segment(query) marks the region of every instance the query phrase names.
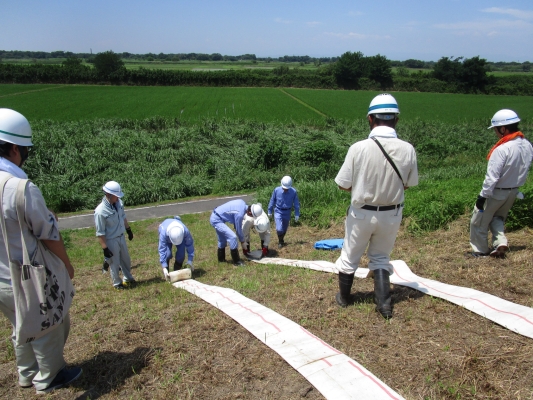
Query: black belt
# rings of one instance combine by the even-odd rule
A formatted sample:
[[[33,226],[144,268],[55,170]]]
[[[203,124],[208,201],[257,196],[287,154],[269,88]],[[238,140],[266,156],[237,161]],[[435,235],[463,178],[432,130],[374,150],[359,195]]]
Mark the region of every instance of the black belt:
[[[291,207],[287,208],[279,208],[279,207],[277,208],[284,211],[287,210],[291,210]]]
[[[386,211],[393,210],[399,208],[403,206],[403,203],[399,204],[386,206],[379,206],[365,205],[361,207],[362,209],[374,211]]]
[[[497,188],[499,187],[495,188],[495,189],[500,190],[509,190],[518,189],[518,187],[506,188]]]
[[[213,210],[213,213],[217,216],[222,219],[222,217],[215,211],[217,210]]]

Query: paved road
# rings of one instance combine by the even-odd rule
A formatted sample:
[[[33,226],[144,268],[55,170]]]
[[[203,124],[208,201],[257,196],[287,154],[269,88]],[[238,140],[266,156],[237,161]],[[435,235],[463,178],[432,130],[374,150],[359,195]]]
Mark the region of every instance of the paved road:
[[[127,218],[129,222],[155,218],[160,218],[178,215],[200,213],[210,211],[216,207],[231,200],[242,199],[247,203],[252,201],[253,195],[238,195],[219,198],[210,199],[160,205],[156,206],[133,208],[127,208],[126,211]],[[59,226],[60,230],[69,229],[78,229],[94,227],[94,218],[92,213],[90,214],[76,215],[74,216],[59,218]]]

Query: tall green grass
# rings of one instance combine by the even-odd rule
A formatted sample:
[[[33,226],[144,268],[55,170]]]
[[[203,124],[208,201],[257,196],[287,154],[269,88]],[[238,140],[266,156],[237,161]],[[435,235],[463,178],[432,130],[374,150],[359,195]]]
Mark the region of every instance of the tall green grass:
[[[351,144],[368,136],[368,124],[363,118],[351,122],[329,119],[324,126],[256,122],[251,120],[207,119],[198,124],[189,124],[177,118],[154,117],[142,120],[122,119],[70,122],[39,121],[33,124],[35,148],[26,166],[29,175],[42,190],[49,206],[59,212],[95,208],[102,195],[101,187],[106,181],[115,180],[121,184],[125,193],[124,202],[130,206],[200,195],[234,193],[240,191],[256,191],[258,198],[266,208],[273,189],[284,175],[292,175],[302,204],[302,222],[323,227],[342,220],[349,204],[349,194],[339,190],[333,181]],[[399,136],[413,144],[418,154],[420,185],[407,190],[404,214],[412,231],[426,231],[440,228],[472,208],[484,178],[486,166],[485,154],[496,140],[492,131],[488,131],[483,121],[464,122],[459,124],[415,120],[410,122],[401,122],[398,127]],[[533,226],[530,208],[532,194],[529,183],[525,186],[526,200],[516,204],[510,219],[510,227]],[[532,126],[525,123],[523,129],[527,136]]]

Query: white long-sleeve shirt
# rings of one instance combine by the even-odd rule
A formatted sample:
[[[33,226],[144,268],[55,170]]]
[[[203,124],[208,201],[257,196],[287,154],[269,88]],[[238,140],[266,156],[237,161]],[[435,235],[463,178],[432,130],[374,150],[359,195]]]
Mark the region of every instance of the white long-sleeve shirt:
[[[495,188],[513,188],[522,186],[525,182],[533,159],[533,147],[529,141],[520,137],[516,138],[497,147],[492,153],[488,162],[487,171],[480,195],[486,198],[491,197]]]

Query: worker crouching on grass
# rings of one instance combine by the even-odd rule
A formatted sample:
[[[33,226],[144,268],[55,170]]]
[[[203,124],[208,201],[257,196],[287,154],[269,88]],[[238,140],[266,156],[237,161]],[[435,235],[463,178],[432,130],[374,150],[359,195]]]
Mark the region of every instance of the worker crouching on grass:
[[[390,276],[393,272],[390,257],[401,222],[405,189],[418,184],[417,160],[415,150],[411,144],[398,139],[395,129],[398,119],[399,109],[396,100],[389,94],[380,94],[371,101],[367,117],[371,130],[369,138],[353,144],[349,149],[344,162],[335,180],[340,189],[351,193],[351,202],[345,224],[345,237],[340,257],[336,260],[336,267],[338,271],[340,292],[335,297],[340,307],[346,307],[350,302],[350,296],[355,272],[366,249],[369,260],[369,268],[374,278],[374,298],[376,309],[385,319],[392,318],[392,311],[390,289]]]
[[[268,256],[268,249],[270,241],[271,234],[270,229],[270,221],[267,215],[263,212],[256,218],[253,217],[247,214],[244,215],[242,229],[247,247],[246,251],[242,250],[247,257],[250,250],[250,241],[251,237],[250,233],[253,227],[260,237],[261,243],[262,256]]]
[[[169,279],[169,263],[172,256],[172,246],[174,245],[176,248],[174,264],[174,271],[180,270],[183,266],[185,258],[185,249],[188,256],[187,263],[191,270],[194,271],[193,263],[194,255],[194,240],[189,230],[177,215],[172,219],[166,219],[159,226],[159,242],[158,249],[160,257],[160,261],[163,271],[165,279]]]
[[[210,218],[210,224],[216,230],[218,241],[218,251],[217,256],[219,262],[225,262],[225,247],[229,241],[230,247],[230,252],[234,266],[240,266],[244,264],[240,259],[238,248],[239,241],[241,243],[243,251],[247,250],[247,246],[242,229],[243,220],[245,215],[256,218],[260,216],[263,212],[262,208],[260,204],[253,204],[249,206],[242,200],[238,199],[223,204],[214,209]],[[234,225],[236,234],[225,224],[230,223]]]
[[[121,199],[124,195],[119,184],[114,181],[109,181],[103,186],[104,196],[101,203],[96,208],[94,214],[96,230],[96,235],[103,250],[104,257],[108,264],[111,271],[111,276],[114,288],[118,290],[122,290],[132,285],[136,282],[131,273],[131,261],[125,239],[124,232],[126,231],[130,242],[133,238],[133,234],[125,215],[124,206]],[[121,280],[119,273],[121,269],[125,280]]]
[[[291,176],[284,176],[281,181],[281,186],[275,188],[272,194],[268,207],[268,216],[271,217],[274,211],[274,216],[278,241],[278,248],[281,248],[285,245],[284,238],[289,226],[290,219],[293,206],[295,211],[295,222],[299,221],[300,213],[300,205],[297,192],[292,186],[293,182]]]
[[[509,249],[507,239],[504,234],[504,227],[505,221],[518,193],[518,188],[524,184],[533,158],[533,148],[531,144],[518,129],[519,116],[513,111],[506,108],[497,112],[493,117],[489,129],[493,128],[499,140],[491,149],[487,157],[488,163],[487,171],[483,185],[475,205],[470,225],[470,243],[473,251],[472,255],[476,257],[489,255],[498,258],[503,258]],[[488,232],[489,228],[492,234],[492,247],[488,247]]]

